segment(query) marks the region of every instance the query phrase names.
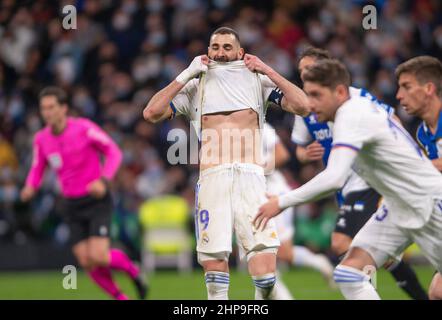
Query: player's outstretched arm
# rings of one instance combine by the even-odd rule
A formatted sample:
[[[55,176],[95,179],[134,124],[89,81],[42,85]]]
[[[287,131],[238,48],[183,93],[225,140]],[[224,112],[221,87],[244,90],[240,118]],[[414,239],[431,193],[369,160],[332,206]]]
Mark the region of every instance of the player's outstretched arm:
[[[298,115],[305,116],[309,114],[310,110],[308,106],[308,102],[307,97],[303,90],[298,87],[286,79],[277,72],[263,62],[257,57],[253,55],[247,54],[244,57],[244,61],[249,70],[263,74],[268,76],[273,82],[284,94],[281,105],[284,110]]]
[[[342,188],[346,181],[351,171],[351,167],[357,155],[355,150],[348,148],[335,148],[331,151],[327,168],[302,186],[290,192],[284,194],[278,197],[269,197],[269,201],[261,206],[254,220],[254,224],[256,228],[264,228],[268,220],[277,215],[286,208],[320,199]]]
[[[209,60],[209,58],[205,55],[195,57],[189,67],[179,74],[175,80],[174,80],[167,86],[155,94],[148,103],[143,112],[144,119],[150,122],[155,123],[170,118],[172,114],[172,111],[169,104],[172,100],[185,86],[190,80],[196,77],[201,73],[207,71]]]

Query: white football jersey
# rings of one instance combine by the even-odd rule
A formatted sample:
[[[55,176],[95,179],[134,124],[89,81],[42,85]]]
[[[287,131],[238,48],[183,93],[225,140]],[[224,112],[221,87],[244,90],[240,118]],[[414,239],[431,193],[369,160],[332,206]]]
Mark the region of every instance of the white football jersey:
[[[359,97],[352,97],[339,108],[336,113],[333,130],[333,147],[345,146],[359,151],[352,169],[367,182],[367,183],[382,195],[388,210],[392,212],[391,217],[393,223],[405,228],[419,228],[427,222],[431,214],[433,207],[434,198],[442,196],[442,175],[435,168],[406,130],[373,102],[368,99]]]
[[[305,146],[313,142],[314,140],[309,131],[302,117],[298,115],[295,115],[295,121],[291,137],[292,141],[298,145]],[[362,191],[370,188],[366,182],[353,171],[352,171],[342,190],[342,194],[345,198],[350,192]],[[333,123],[331,122],[326,123],[330,129],[333,130]]]
[[[315,140],[321,139],[318,137],[312,137],[312,136],[304,121],[302,117],[298,115],[295,115],[295,119],[291,137],[292,141],[298,145],[305,146],[311,143]],[[350,175],[343,188],[342,189],[342,194],[344,197],[353,192],[366,190],[370,187],[364,180],[353,171]],[[394,109],[387,105],[380,102],[367,91],[363,89],[350,86],[349,91],[350,97],[362,97],[377,102],[377,106],[384,110],[390,114],[394,113]],[[333,130],[333,122],[328,122],[327,124],[331,131]]]
[[[273,127],[269,124],[265,122],[262,134],[263,152],[263,156],[265,160],[271,157],[274,151],[276,144],[280,142],[280,140]],[[275,169],[270,174],[266,175],[267,189],[270,193],[275,194],[281,194],[290,191],[291,189],[287,183],[283,175],[279,170]]]
[[[283,94],[267,76],[249,71],[243,61],[232,61],[234,62],[222,63],[212,62],[209,66],[209,70],[198,79],[191,79],[176,96],[171,101],[170,106],[173,112],[173,117],[177,115],[184,115],[188,118],[195,130],[198,137],[200,137],[201,123],[201,115],[222,112],[236,111],[251,108],[258,114],[260,128],[263,125],[267,106],[269,102],[281,105]]]

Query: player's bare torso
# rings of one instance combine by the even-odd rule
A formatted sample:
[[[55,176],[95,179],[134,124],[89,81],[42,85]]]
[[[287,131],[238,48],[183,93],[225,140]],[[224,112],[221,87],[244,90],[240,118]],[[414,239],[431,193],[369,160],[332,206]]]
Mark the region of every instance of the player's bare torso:
[[[251,109],[244,109],[231,112],[224,112],[202,115],[202,122],[201,146],[200,155],[200,169],[202,170],[222,164],[238,162],[243,163],[248,163],[261,164],[261,139],[259,129],[258,113]]]

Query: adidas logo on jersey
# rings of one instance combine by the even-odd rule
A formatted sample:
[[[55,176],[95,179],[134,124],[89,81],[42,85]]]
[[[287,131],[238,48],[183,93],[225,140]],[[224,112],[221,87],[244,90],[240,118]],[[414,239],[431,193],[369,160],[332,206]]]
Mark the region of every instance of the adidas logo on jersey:
[[[340,218],[337,223],[337,226],[344,228],[346,227],[346,222],[345,218]]]

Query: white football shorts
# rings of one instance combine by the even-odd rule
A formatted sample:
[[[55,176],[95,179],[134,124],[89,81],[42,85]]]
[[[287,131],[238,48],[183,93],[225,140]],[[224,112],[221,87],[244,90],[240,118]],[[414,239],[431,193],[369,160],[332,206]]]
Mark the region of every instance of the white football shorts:
[[[384,264],[389,257],[397,259],[408,246],[414,242],[419,246],[425,256],[433,266],[437,269],[439,273],[442,272],[442,197],[434,200],[433,210],[430,218],[423,227],[416,229],[411,229],[400,227],[392,223],[390,216],[395,212],[389,212],[385,204],[380,206],[378,210],[357,234],[352,242],[351,247],[359,247],[367,251],[373,258],[378,268]]]
[[[199,262],[214,259],[228,259],[228,255],[232,252],[232,238],[234,230],[241,258],[247,255],[248,259],[256,253],[265,252],[276,253],[280,244],[274,220],[270,220],[263,231],[257,230],[253,225],[253,220],[256,215],[261,204],[266,203],[266,183],[262,168],[258,165],[246,163],[235,163],[231,164],[224,164],[202,171],[196,187],[196,203],[195,224],[198,258]]]

